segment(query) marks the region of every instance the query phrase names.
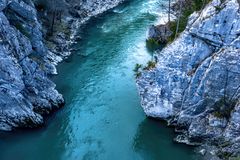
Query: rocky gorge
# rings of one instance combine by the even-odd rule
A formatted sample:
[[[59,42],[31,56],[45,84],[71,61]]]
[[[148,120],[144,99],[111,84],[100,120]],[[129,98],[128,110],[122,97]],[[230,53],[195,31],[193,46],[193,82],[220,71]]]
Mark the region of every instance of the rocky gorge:
[[[193,145],[199,145],[199,152],[206,156],[206,159],[227,159],[240,156],[240,136],[240,104],[239,100],[240,92],[240,61],[239,57],[240,37],[240,6],[238,0],[213,0],[202,10],[194,13],[190,16],[186,29],[174,42],[170,43],[162,50],[156,52],[156,66],[143,69],[141,73],[137,78],[137,83],[143,108],[147,116],[162,119],[168,121],[169,125],[174,126],[179,134],[176,138],[177,142]],[[69,7],[62,16],[60,25],[50,37],[47,33],[44,18],[39,15],[48,15],[44,12],[40,13],[39,8],[30,0],[0,0],[0,52],[1,56],[0,71],[0,130],[10,131],[16,128],[37,127],[44,124],[44,115],[48,114],[64,105],[64,97],[55,89],[56,85],[48,77],[57,73],[56,65],[71,54],[71,45],[77,37],[77,32],[79,27],[90,18],[118,5],[123,0],[96,0],[78,1],[71,0],[65,1]]]
[[[71,1],[67,1],[69,5],[73,5],[76,9],[70,11],[75,13],[76,14],[69,13],[69,10],[63,19],[63,22],[68,26],[70,34],[67,35],[59,29],[57,32],[51,46],[46,45],[49,40],[45,39],[44,31],[45,27],[42,23],[34,4],[32,0],[0,0],[0,52],[1,56],[0,71],[0,130],[9,131],[15,128],[35,127],[43,124],[44,122],[43,116],[60,107],[64,104],[63,96],[55,89],[56,85],[49,79],[49,75],[56,74],[56,65],[63,60],[63,58],[70,54],[70,48],[68,48],[74,40],[74,31],[89,18],[105,11],[115,6],[121,2],[121,0],[110,0],[104,1],[100,0],[88,1],[81,1],[76,4]],[[60,51],[56,48],[65,48]]]
[[[168,121],[168,124],[175,127],[175,131],[179,133],[175,140],[178,142],[193,145],[200,145],[201,153],[206,155],[207,159],[224,159],[237,158],[240,154],[240,108],[239,104],[240,92],[240,41],[239,37],[240,29],[240,3],[236,0],[212,0],[203,10],[193,13],[189,18],[188,23],[186,28],[180,36],[162,50],[156,52],[156,64],[155,68],[148,68],[148,70],[142,70],[141,74],[137,79],[137,84],[141,98],[142,106],[147,116],[162,119]]]

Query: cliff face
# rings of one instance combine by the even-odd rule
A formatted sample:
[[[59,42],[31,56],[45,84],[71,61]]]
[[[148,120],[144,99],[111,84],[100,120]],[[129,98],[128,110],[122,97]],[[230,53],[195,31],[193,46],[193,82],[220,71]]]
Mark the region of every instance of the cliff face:
[[[22,1],[12,1],[0,0],[0,52],[1,55],[0,72],[0,129],[5,130],[10,130],[14,127],[37,126],[43,124],[43,119],[40,114],[46,113],[57,107],[63,103],[63,97],[54,89],[55,85],[47,78],[47,74],[52,72],[54,68],[46,59],[47,50],[43,43],[41,30],[41,26],[37,19],[36,11],[32,3],[30,1],[28,4]]]
[[[63,105],[64,101],[62,96],[55,88],[55,84],[49,80],[48,75],[56,73],[55,64],[59,62],[64,54],[50,52],[44,43],[43,34],[43,28],[39,19],[34,5],[31,0],[0,0],[0,57],[1,61],[0,66],[0,130],[11,130],[17,127],[35,127],[43,124],[43,119],[42,115],[46,114],[55,109]],[[80,21],[86,20],[90,17],[100,13],[118,4],[120,0],[110,1],[112,0],[96,0],[94,1],[86,1],[79,5],[85,9],[85,14],[81,17],[77,17]],[[62,39],[61,43],[66,43],[67,40]],[[69,18],[76,19],[76,17],[68,17]],[[78,23],[79,26],[82,23]],[[51,50],[55,50],[52,47]]]
[[[229,142],[225,147],[217,147],[220,157],[226,153],[232,156],[240,154],[238,149],[240,145],[240,112],[239,108],[240,92],[240,9],[238,0],[228,0],[226,1],[214,0],[204,8],[201,12],[196,12],[190,16],[188,24],[185,31],[176,40],[161,51],[157,51],[157,63],[156,68],[142,73],[142,76],[137,79],[137,84],[141,98],[144,111],[149,116],[167,120],[170,124],[175,126],[182,134],[175,139],[180,142],[189,143],[203,142],[210,143],[214,142],[216,147],[224,142]]]
[[[71,44],[75,41],[76,37],[77,39],[81,39],[82,38],[78,35],[80,26],[92,17],[96,16],[101,13],[110,9],[116,6],[120,3],[124,1],[125,0],[66,0],[66,10],[67,10],[62,16],[62,20],[60,24],[56,24],[56,26],[60,25],[65,27],[58,29],[57,28],[55,33],[49,38],[49,37],[46,38],[48,46],[49,47],[51,52],[47,55],[49,60],[53,63],[56,64],[61,61],[66,57],[68,57],[71,53]],[[41,13],[48,17],[52,17],[46,13],[45,13]],[[48,27],[43,27],[46,28]]]

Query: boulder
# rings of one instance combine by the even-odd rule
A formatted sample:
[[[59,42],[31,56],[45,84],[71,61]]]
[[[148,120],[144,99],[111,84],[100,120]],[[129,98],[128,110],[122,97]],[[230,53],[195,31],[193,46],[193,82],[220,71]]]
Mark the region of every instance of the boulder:
[[[173,34],[169,27],[168,23],[166,24],[157,25],[155,26],[153,25],[149,27],[148,32],[147,40],[149,40],[153,39],[158,42],[161,43],[167,43],[171,35]]]

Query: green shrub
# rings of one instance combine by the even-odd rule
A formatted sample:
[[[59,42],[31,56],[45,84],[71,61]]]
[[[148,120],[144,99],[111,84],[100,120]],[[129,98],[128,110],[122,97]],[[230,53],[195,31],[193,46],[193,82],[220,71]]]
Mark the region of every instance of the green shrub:
[[[182,32],[184,31],[187,25],[188,19],[191,14],[195,11],[199,11],[200,10],[208,4],[211,0],[192,0],[191,3],[191,5],[186,6],[188,7],[183,8],[182,15],[180,16],[179,25],[179,29],[177,34],[176,35],[177,21],[170,22],[170,29],[173,33],[171,37],[169,38],[169,42],[172,42],[175,38],[176,37]],[[189,7],[190,6],[192,7]]]
[[[220,118],[225,118],[229,119],[231,116],[232,111],[233,111],[236,104],[236,101],[231,101],[231,102],[228,100],[224,98],[221,99],[214,104],[215,111],[213,113],[214,116]]]
[[[224,115],[219,111],[214,111],[213,114],[215,117],[220,118],[224,118]]]
[[[135,78],[139,78],[142,74],[141,72],[136,72],[135,74]]]
[[[218,153],[218,157],[222,159],[229,159],[232,154],[233,153],[227,152],[220,152],[222,153]]]
[[[221,11],[222,8],[219,6],[215,6],[216,11],[219,11],[217,12]]]
[[[144,67],[144,70],[150,70],[156,67],[156,62],[152,61],[150,61],[148,62],[146,67]]]
[[[146,44],[147,48],[151,51],[154,51],[160,47],[160,46],[159,42],[155,39],[153,38],[148,39],[146,40]]]
[[[143,67],[142,66],[141,64],[136,64],[134,70],[132,71],[137,72],[139,72],[139,69]]]
[[[29,38],[31,38],[31,35],[27,30],[20,22],[16,22],[15,25],[16,29],[18,30],[24,35]]]

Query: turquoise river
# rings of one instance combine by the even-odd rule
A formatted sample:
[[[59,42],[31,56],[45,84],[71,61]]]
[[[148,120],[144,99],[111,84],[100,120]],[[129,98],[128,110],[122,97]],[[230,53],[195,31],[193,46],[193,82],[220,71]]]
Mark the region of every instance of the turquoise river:
[[[130,0],[111,10],[92,19],[80,29],[79,33],[82,38],[73,47],[76,51],[64,62],[58,66],[58,75],[52,78],[57,85],[57,89],[64,95],[67,104],[61,109],[47,118],[46,124],[43,128],[31,130],[21,130],[11,133],[0,133],[0,160],[194,160],[198,159],[193,148],[182,144],[173,143],[174,133],[173,128],[168,128],[165,123],[155,120],[146,117],[140,105],[140,99],[136,87],[133,69],[136,63],[145,64],[151,59],[151,52],[146,49],[145,41],[147,28],[151,25],[157,23],[162,19],[163,8],[161,4],[167,3],[162,0]]]

